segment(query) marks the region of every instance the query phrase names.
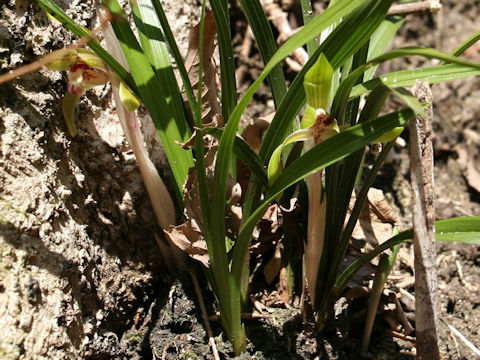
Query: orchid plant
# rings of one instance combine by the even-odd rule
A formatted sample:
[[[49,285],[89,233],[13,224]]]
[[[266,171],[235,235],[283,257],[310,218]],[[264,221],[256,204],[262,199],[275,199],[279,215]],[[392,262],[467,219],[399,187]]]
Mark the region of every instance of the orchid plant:
[[[68,71],[68,85],[62,108],[69,134],[75,137],[74,108],[81,95],[90,88],[111,80],[117,102],[117,111],[136,155],[159,222],[165,233],[171,232],[177,220],[188,218],[187,205],[196,202],[195,216],[201,226],[191,239],[185,234],[185,248],[190,255],[206,244],[202,265],[217,302],[224,329],[237,355],[246,350],[246,335],[240,314],[248,305],[249,247],[255,227],[271,203],[279,200],[288,188],[305,180],[308,191],[308,223],[306,237],[304,287],[305,303],[312,305],[317,318],[317,329],[321,330],[330,305],[341,293],[359,267],[387,249],[412,237],[411,231],[401,233],[358,260],[338,277],[338,269],[369,188],[394,139],[413,116],[422,112],[424,106],[401,88],[413,85],[417,78],[429,79],[432,83],[452,80],[480,74],[480,64],[460,59],[459,55],[480,38],[480,33],[475,34],[450,55],[431,49],[412,47],[385,52],[388,43],[402,23],[402,19],[386,17],[393,0],[332,0],[327,10],[313,19],[305,15],[305,26],[278,49],[266,16],[259,0],[239,1],[255,36],[265,67],[240,100],[236,99],[235,68],[227,0],[210,0],[216,25],[220,57],[220,97],[222,121],[213,129],[202,122],[204,54],[203,46],[206,0],[202,6],[198,73],[196,94],[166,17],[160,0],[129,0],[137,35],[133,31],[118,0],[102,0],[111,15],[111,28],[105,29],[109,53],[95,40],[87,41],[91,50],[74,49],[49,65],[53,69]],[[276,107],[276,113],[264,137],[258,154],[238,135],[240,119],[257,89],[267,78]],[[135,113],[140,102],[144,104],[157,128],[174,180],[173,189],[168,190],[150,162],[142,144]],[[238,158],[253,172],[239,204],[241,211],[240,224],[234,230],[227,224],[230,182]],[[345,226],[346,213],[366,145],[376,141],[387,143],[371,171],[367,174],[348,221]],[[376,65],[401,56],[423,56],[444,61],[441,65],[373,77]],[[480,232],[479,218],[438,222],[437,228],[442,230],[442,239],[469,239]],[[310,59],[287,89],[281,61],[297,48],[308,43]],[[51,0],[36,0],[46,12],[80,37],[91,36],[88,31],[74,22]],[[384,101],[393,92],[407,105],[403,109],[379,116]],[[296,154],[288,166],[283,166],[282,155],[287,145],[298,141],[304,141],[302,154]],[[206,135],[213,135],[218,141],[213,161],[204,139]],[[296,117],[306,103],[301,129],[296,131]],[[181,79],[178,84],[169,56],[175,59]],[[176,245],[160,240],[162,248],[178,249]],[[181,88],[185,89],[188,106],[183,106]],[[177,256],[179,267],[184,268],[182,256]],[[369,93],[363,108],[358,104]],[[194,188],[185,192],[185,183]],[[320,36],[322,43],[314,41]]]

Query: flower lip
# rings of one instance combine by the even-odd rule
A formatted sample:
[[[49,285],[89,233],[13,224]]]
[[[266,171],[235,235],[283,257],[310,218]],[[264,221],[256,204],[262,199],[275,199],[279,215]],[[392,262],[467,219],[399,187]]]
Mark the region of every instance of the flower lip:
[[[81,62],[77,62],[77,63],[71,66],[69,72],[68,77],[69,81],[67,86],[67,90],[73,94],[77,95],[81,95],[88,90],[93,87],[107,83],[109,80],[109,74],[102,69],[92,67],[87,64]]]

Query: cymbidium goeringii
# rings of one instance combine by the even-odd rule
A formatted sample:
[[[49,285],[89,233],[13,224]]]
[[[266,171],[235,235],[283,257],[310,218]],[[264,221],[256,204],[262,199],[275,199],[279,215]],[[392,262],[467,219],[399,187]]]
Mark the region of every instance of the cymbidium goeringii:
[[[339,133],[337,122],[329,113],[331,86],[333,73],[333,69],[325,56],[322,53],[317,61],[305,75],[304,82],[307,101],[306,110],[301,122],[301,129],[288,136],[280,146],[276,148],[271,157],[268,168],[268,176],[271,184],[282,174],[282,152],[285,146],[293,142],[304,141],[304,151],[308,151],[317,144]],[[326,212],[326,199],[322,191],[322,181],[323,171],[321,170],[308,176],[306,180],[309,201],[307,239],[305,251],[304,296],[304,309],[314,307],[316,287],[319,267],[324,245],[325,220]]]
[[[272,184],[282,173],[282,166],[281,157],[283,149],[289,144],[300,141],[305,141],[304,151],[307,151],[322,141],[338,133],[339,129],[337,122],[327,111],[329,104],[333,70],[325,56],[321,54],[318,60],[305,75],[304,80],[307,102],[305,113],[301,121],[301,129],[294,132],[287,137],[282,144],[275,149],[270,159],[268,167],[268,172],[269,182]]]
[[[68,78],[67,91],[64,97],[62,105],[62,111],[67,127],[69,134],[73,137],[77,134],[77,130],[74,119],[74,113],[75,107],[82,95],[91,88],[105,84],[109,81],[114,81],[119,84],[120,95],[124,106],[130,111],[135,110],[139,105],[139,101],[113,73],[109,70],[105,64],[94,52],[81,48],[69,50],[59,50],[60,54],[58,59],[48,64],[47,67],[53,70],[68,71]]]

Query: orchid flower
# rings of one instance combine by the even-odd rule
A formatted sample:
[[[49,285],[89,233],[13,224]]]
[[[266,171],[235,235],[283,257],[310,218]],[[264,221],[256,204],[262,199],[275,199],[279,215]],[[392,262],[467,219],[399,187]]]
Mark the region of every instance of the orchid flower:
[[[81,97],[90,89],[97,86],[103,85],[110,81],[120,84],[120,95],[123,104],[130,112],[139,107],[139,101],[116,76],[112,73],[98,56],[93,52],[86,49],[81,48],[71,50],[66,52],[62,50],[63,54],[56,60],[46,66],[53,70],[68,71],[68,78],[67,91],[64,97],[62,107],[62,111],[69,134],[73,137],[77,135],[77,130],[74,119],[74,113],[75,107]]]
[[[329,112],[333,73],[333,69],[325,56],[321,54],[316,63],[305,73],[304,84],[307,101],[305,113],[301,121],[301,129],[290,134],[273,152],[268,166],[268,175],[269,181],[272,185],[283,171],[281,158],[283,150],[290,143],[304,141],[304,152],[308,151],[321,142],[335,135],[349,127],[348,125],[338,126],[337,121]],[[305,250],[304,282],[303,289],[304,318],[308,317],[310,308],[315,308],[315,299],[319,267],[323,252],[325,237],[325,227],[327,198],[322,188],[323,178],[323,169],[310,175],[305,179],[308,192],[308,215],[307,238]],[[386,142],[395,139],[403,129],[401,126],[381,136],[374,142]]]
[[[282,174],[282,163],[281,158],[284,147],[292,142],[304,141],[304,151],[308,151],[316,145],[340,132],[336,119],[328,113],[330,98],[333,69],[324,55],[322,54],[317,61],[305,75],[304,84],[307,100],[306,110],[301,122],[301,129],[288,136],[280,146],[275,149],[270,160],[268,168],[268,176],[271,184]],[[326,207],[326,197],[322,190],[323,169],[306,177],[309,201],[307,239],[305,253],[304,296],[304,309],[315,303],[315,296],[319,265],[323,250],[324,242]]]

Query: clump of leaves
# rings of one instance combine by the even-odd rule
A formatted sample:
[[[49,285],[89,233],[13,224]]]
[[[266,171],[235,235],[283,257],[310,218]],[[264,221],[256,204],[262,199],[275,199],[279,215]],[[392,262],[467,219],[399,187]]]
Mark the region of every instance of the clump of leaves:
[[[130,89],[146,107],[157,129],[174,178],[173,194],[169,194],[162,181],[151,181],[154,176],[143,149],[133,108],[117,107],[129,141],[136,149],[137,160],[145,164],[143,174],[157,215],[168,241],[160,243],[165,252],[180,248],[201,263],[217,301],[224,329],[237,355],[246,350],[246,335],[240,312],[248,306],[249,251],[252,235],[267,209],[276,201],[288,202],[292,187],[306,181],[308,193],[307,234],[300,234],[306,243],[305,300],[312,311],[305,311],[306,317],[315,316],[317,329],[321,330],[330,307],[358,269],[383,251],[412,237],[411,230],[398,234],[352,264],[338,277],[338,269],[373,180],[395,138],[412,117],[422,112],[424,106],[403,89],[419,78],[436,83],[480,74],[480,65],[460,59],[459,55],[480,38],[478,32],[451,55],[431,49],[412,47],[385,52],[386,46],[402,22],[402,18],[385,16],[393,0],[340,0],[331,2],[327,10],[315,18],[305,17],[305,26],[278,49],[259,0],[239,2],[252,29],[266,67],[238,102],[227,1],[210,0],[217,35],[220,55],[220,87],[217,92],[210,56],[215,32],[211,15],[205,16],[206,1],[202,6],[201,22],[198,29],[198,53],[188,57],[188,63],[181,57],[159,0],[129,1],[139,42],[117,0],[103,0],[111,15],[112,30],[106,30],[111,54],[92,39],[87,44],[97,56],[94,61],[84,58],[94,55],[89,51],[77,49],[74,61],[82,61],[83,66],[72,69],[71,59],[67,58],[71,91],[67,94],[65,115],[71,135],[75,134],[72,112],[76,97],[90,86],[115,79],[120,103],[123,89]],[[240,118],[260,85],[267,78],[276,107],[276,112],[256,153],[238,134]],[[469,241],[480,232],[480,218],[461,218],[437,223],[438,239]],[[402,56],[420,56],[439,59],[445,62],[433,67],[386,74],[372,78],[377,64]],[[374,141],[387,142],[371,170],[366,175],[346,222],[349,203],[360,170],[365,147]],[[309,60],[287,89],[280,62],[297,48],[308,43]],[[89,36],[89,32],[76,24],[52,0],[37,0],[42,8],[78,36]],[[379,117],[383,103],[392,92],[406,105],[403,109]],[[251,171],[241,194],[235,169],[237,158]],[[286,145],[299,140],[304,141],[303,151],[291,152]],[[183,84],[177,83],[169,55],[175,59]],[[306,102],[306,107],[300,131],[295,119]],[[184,261],[180,255],[175,257],[182,269]],[[181,212],[175,215],[173,201]],[[319,35],[323,41],[319,44],[314,41]],[[182,93],[189,106],[183,106]],[[369,94],[362,106],[364,94]],[[180,226],[174,221],[181,217]]]

